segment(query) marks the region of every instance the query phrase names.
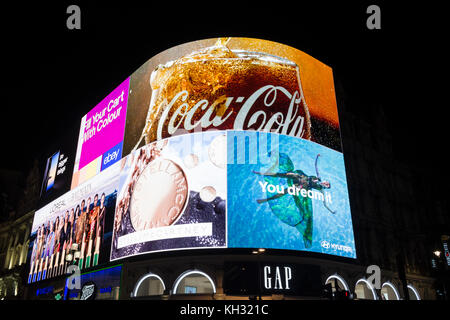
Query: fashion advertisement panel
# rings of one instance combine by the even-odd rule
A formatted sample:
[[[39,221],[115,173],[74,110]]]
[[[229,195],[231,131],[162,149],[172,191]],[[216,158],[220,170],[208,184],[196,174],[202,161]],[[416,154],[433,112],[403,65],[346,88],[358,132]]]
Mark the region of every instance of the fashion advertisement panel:
[[[115,164],[95,177],[46,205],[35,213],[30,238],[30,255],[28,260],[30,264],[28,283],[47,279],[65,274],[68,266],[76,264],[81,270],[95,266],[109,260],[109,253],[111,241],[112,222],[116,202],[119,166]]]

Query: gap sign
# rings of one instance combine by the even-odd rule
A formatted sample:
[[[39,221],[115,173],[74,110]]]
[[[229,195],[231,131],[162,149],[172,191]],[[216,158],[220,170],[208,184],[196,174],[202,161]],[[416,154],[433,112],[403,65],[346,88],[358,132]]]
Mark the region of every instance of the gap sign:
[[[230,261],[225,263],[224,284],[224,292],[229,295],[256,295],[260,294],[265,295],[280,294],[287,295],[317,297],[321,296],[322,292],[321,273],[319,266],[303,264],[264,262],[258,263],[254,261]]]
[[[263,269],[264,288],[268,290],[270,289],[281,290],[291,290],[290,286],[292,279],[292,268],[288,266],[277,266],[273,267],[266,265]]]
[[[261,263],[260,270],[260,288],[262,295],[278,294],[315,297],[321,295],[321,276],[320,267],[312,265],[283,263]]]

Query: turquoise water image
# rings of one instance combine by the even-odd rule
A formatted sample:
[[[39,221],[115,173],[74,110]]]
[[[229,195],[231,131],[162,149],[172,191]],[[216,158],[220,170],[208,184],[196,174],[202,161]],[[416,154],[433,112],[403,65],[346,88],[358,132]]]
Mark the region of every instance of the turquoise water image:
[[[342,153],[304,139],[279,134],[248,131],[227,131],[227,153],[228,157],[227,178],[228,204],[227,208],[228,224],[228,247],[270,248],[309,251],[356,258],[355,248],[344,162]]]

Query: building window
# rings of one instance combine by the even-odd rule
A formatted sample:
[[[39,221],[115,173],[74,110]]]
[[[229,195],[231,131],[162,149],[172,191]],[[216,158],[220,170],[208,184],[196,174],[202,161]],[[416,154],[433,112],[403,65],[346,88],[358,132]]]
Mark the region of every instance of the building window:
[[[212,294],[216,292],[216,288],[214,282],[209,275],[199,270],[188,270],[180,275],[175,282],[173,287],[172,294]]]
[[[332,290],[333,293],[339,290],[342,291],[349,291],[349,288],[345,280],[340,276],[336,274],[328,277],[324,285],[331,284]]]
[[[383,300],[400,300],[400,298],[397,290],[390,282],[386,282],[382,285],[381,292],[381,296]]]
[[[407,285],[409,297],[409,300],[421,300],[418,291],[411,285]]]
[[[357,299],[373,300],[377,300],[377,297],[374,289],[372,285],[368,281],[364,279],[361,279],[356,282],[355,288],[355,292]]]
[[[2,279],[0,279],[0,300],[2,300],[6,297],[7,291],[6,285],[4,280]]]
[[[165,285],[161,277],[153,273],[149,273],[140,278],[135,287],[132,296],[137,297],[154,296],[163,294],[165,290]]]

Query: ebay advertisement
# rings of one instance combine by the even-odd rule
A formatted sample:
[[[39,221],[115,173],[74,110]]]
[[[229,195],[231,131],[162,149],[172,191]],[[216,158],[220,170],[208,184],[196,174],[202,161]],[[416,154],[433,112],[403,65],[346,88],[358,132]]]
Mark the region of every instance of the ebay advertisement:
[[[129,78],[128,78],[114,90],[95,107],[82,118],[78,142],[78,144],[71,189],[89,179],[116,162],[122,158],[122,146],[124,134],[126,118],[129,87]]]

